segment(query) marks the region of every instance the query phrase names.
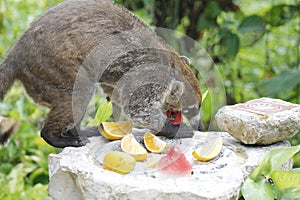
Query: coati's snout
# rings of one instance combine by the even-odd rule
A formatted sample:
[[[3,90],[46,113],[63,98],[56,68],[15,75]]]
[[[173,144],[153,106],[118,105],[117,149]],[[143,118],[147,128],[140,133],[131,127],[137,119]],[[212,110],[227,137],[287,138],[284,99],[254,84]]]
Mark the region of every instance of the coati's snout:
[[[172,81],[171,85],[170,86],[170,91],[166,98],[165,105],[166,116],[171,123],[175,125],[178,125],[183,122],[183,119],[182,114],[188,120],[191,126],[194,130],[198,130],[201,126],[200,111],[200,103],[198,99],[197,100],[197,96],[190,87],[189,89],[189,85],[184,84],[184,82],[178,81]]]

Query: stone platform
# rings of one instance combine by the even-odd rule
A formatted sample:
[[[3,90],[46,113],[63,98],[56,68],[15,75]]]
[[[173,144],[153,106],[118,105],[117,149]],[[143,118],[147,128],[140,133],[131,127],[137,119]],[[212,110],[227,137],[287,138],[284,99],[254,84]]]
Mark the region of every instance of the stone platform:
[[[191,139],[170,140],[170,143],[176,143],[180,146],[186,157],[193,166],[193,175],[186,177],[182,177],[176,178],[166,177],[159,173],[157,169],[146,167],[148,161],[137,164],[135,170],[126,175],[117,174],[103,169],[101,165],[103,155],[108,151],[113,150],[118,150],[118,141],[110,142],[100,137],[91,138],[91,142],[84,147],[76,148],[69,147],[64,149],[61,153],[49,155],[49,171],[50,175],[49,194],[55,200],[92,200],[96,199],[107,200],[113,199],[124,200],[131,199],[129,200],[139,199],[148,200],[152,199],[161,200],[168,199],[177,200],[186,199],[190,200],[213,199],[237,199],[240,194],[240,187],[244,180],[258,164],[265,154],[272,149],[291,145],[286,141],[267,146],[244,146],[226,132],[196,132],[194,137]],[[194,159],[191,154],[192,150],[198,146],[203,144],[211,138],[220,136],[223,138],[223,147],[221,152],[218,157],[209,162],[201,162]],[[291,160],[282,167],[288,169],[292,168]]]

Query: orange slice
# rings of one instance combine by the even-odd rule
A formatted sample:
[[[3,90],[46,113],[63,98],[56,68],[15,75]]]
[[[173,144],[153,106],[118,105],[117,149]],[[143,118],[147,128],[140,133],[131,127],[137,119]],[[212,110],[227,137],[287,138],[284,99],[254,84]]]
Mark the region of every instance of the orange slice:
[[[109,170],[120,174],[126,174],[130,172],[134,169],[136,162],[136,161],[133,157],[128,154],[123,152],[113,151],[112,152],[108,152],[105,156],[103,160],[103,169]]]
[[[142,161],[146,159],[148,155],[147,151],[146,150],[142,145],[138,143],[133,134],[128,134],[124,136],[121,141],[121,148],[124,152],[128,153],[132,156],[138,161]]]
[[[123,138],[124,136],[132,131],[132,123],[128,121],[124,121],[126,122],[102,122],[99,127],[98,127],[101,134],[101,135],[110,140],[119,140]]]
[[[192,154],[197,160],[202,161],[208,161],[213,159],[218,156],[222,149],[223,143],[222,139],[223,138],[219,137],[209,142],[205,145],[201,147],[200,147],[192,152]]]
[[[153,134],[149,132],[146,132],[144,135],[144,143],[146,147],[150,152],[155,153],[162,153],[166,151],[169,147],[166,142],[163,141],[159,138]]]

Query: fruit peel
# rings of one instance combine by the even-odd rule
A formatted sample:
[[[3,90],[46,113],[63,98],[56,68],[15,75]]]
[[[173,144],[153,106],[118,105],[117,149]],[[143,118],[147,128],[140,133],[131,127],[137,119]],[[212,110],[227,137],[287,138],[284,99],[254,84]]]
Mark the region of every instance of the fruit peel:
[[[162,153],[166,152],[169,148],[169,145],[165,142],[153,134],[149,132],[146,132],[144,135],[144,142],[146,149],[152,153]]]
[[[206,162],[211,160],[217,157],[221,151],[222,150],[223,142],[221,137],[219,137],[211,141],[205,145],[201,147],[200,147],[192,152],[193,157],[200,161]]]
[[[102,165],[103,169],[115,172],[121,174],[127,174],[133,170],[135,166],[136,162],[136,160],[130,155],[124,152],[114,151],[110,151],[112,152],[109,152],[104,156]]]
[[[132,131],[132,123],[128,121],[123,121],[121,122],[103,122],[99,125],[98,129],[101,135],[107,139],[112,140],[119,140],[123,138],[124,136]]]
[[[138,143],[133,134],[126,134],[122,139],[121,144],[121,148],[124,152],[128,153],[138,161],[143,161],[147,159],[148,155],[148,153],[145,148]]]

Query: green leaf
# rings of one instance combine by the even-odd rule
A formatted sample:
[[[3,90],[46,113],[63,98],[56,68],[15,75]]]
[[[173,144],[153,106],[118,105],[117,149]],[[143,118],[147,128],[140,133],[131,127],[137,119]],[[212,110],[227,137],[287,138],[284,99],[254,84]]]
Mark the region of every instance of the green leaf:
[[[0,33],[3,33],[5,30],[4,20],[4,16],[3,12],[0,12]]]
[[[203,93],[201,106],[200,110],[201,116],[201,120],[205,123],[209,122],[211,120],[212,110],[211,94],[210,96],[209,91],[208,89],[207,91]]]
[[[270,79],[260,81],[257,86],[260,92],[263,96],[267,96],[274,97],[278,95],[280,93],[289,91],[296,87],[300,82],[300,71],[295,69],[291,69],[293,70],[286,70],[282,71],[279,75]]]
[[[213,1],[208,1],[208,3],[206,7],[205,8],[204,14],[206,17],[207,18],[214,19],[212,20],[216,19],[216,18],[222,11],[222,9],[221,9],[219,4],[217,2]]]
[[[262,35],[266,32],[265,23],[264,19],[261,17],[256,15],[252,15],[243,19],[243,20],[239,26],[238,30],[241,35],[242,43],[245,46],[249,46],[255,43],[258,39],[262,37]]]
[[[41,200],[47,197],[48,193],[48,187],[47,185],[37,184],[35,185],[34,186],[34,187],[29,188],[23,192],[22,193],[22,197],[24,197],[19,199],[26,199],[37,200]]]
[[[253,15],[245,18],[243,20],[239,26],[238,31],[243,34],[249,32],[258,32],[260,33],[265,31],[265,22],[263,18],[257,15]]]
[[[272,171],[276,170],[280,167],[287,161],[293,157],[296,153],[300,151],[300,145],[296,146],[290,147],[285,147],[281,148],[273,149],[265,156],[261,165],[260,165],[252,172],[251,177],[253,180],[257,180],[258,179],[263,175],[267,177],[269,177],[272,172]]]
[[[94,119],[90,122],[89,122],[88,126],[97,126],[101,123],[107,120],[112,114],[112,102],[110,101],[105,100],[98,108]]]
[[[266,179],[262,178],[258,179],[260,180],[255,181],[249,178],[247,178],[244,182],[241,188],[242,196],[243,194],[244,199],[249,200],[261,200],[259,199],[268,200],[274,200],[274,195],[273,188]]]
[[[295,200],[300,199],[300,187],[292,187],[288,188],[281,190],[278,191],[278,198],[276,199],[285,200]]]
[[[219,35],[221,39],[220,42],[221,48],[222,46],[224,56],[227,58],[232,58],[236,56],[239,51],[240,45],[239,37],[235,34],[233,33],[228,29],[222,29],[219,31]]]
[[[1,163],[0,166],[0,173],[4,174],[8,174],[13,168],[15,166],[11,163]]]
[[[23,191],[25,186],[24,178],[26,174],[25,170],[24,169],[24,164],[19,164],[13,168],[8,177],[10,180],[8,184],[6,185],[7,193],[7,194],[11,194]]]
[[[279,26],[284,24],[288,22],[294,17],[296,16],[297,10],[297,6],[282,4],[283,5],[278,5],[274,6],[267,12],[265,16],[266,20],[267,23],[273,26]],[[299,10],[299,7],[298,8]]]
[[[196,27],[197,31],[201,31],[208,28],[216,26],[216,19],[218,16],[222,11],[218,3],[214,1],[208,1],[208,3],[204,10],[203,15],[202,13],[198,19],[197,25]]]
[[[48,184],[49,182],[48,172],[41,168],[39,168],[35,170],[29,175],[29,178],[31,185],[35,185],[39,183],[44,184]]]
[[[286,188],[300,186],[300,174],[295,172],[282,170],[274,170],[270,175],[275,185],[279,190],[286,189]]]
[[[206,90],[202,95],[202,100],[201,104],[203,104],[206,99],[207,97],[208,99],[208,96],[209,90]]]

